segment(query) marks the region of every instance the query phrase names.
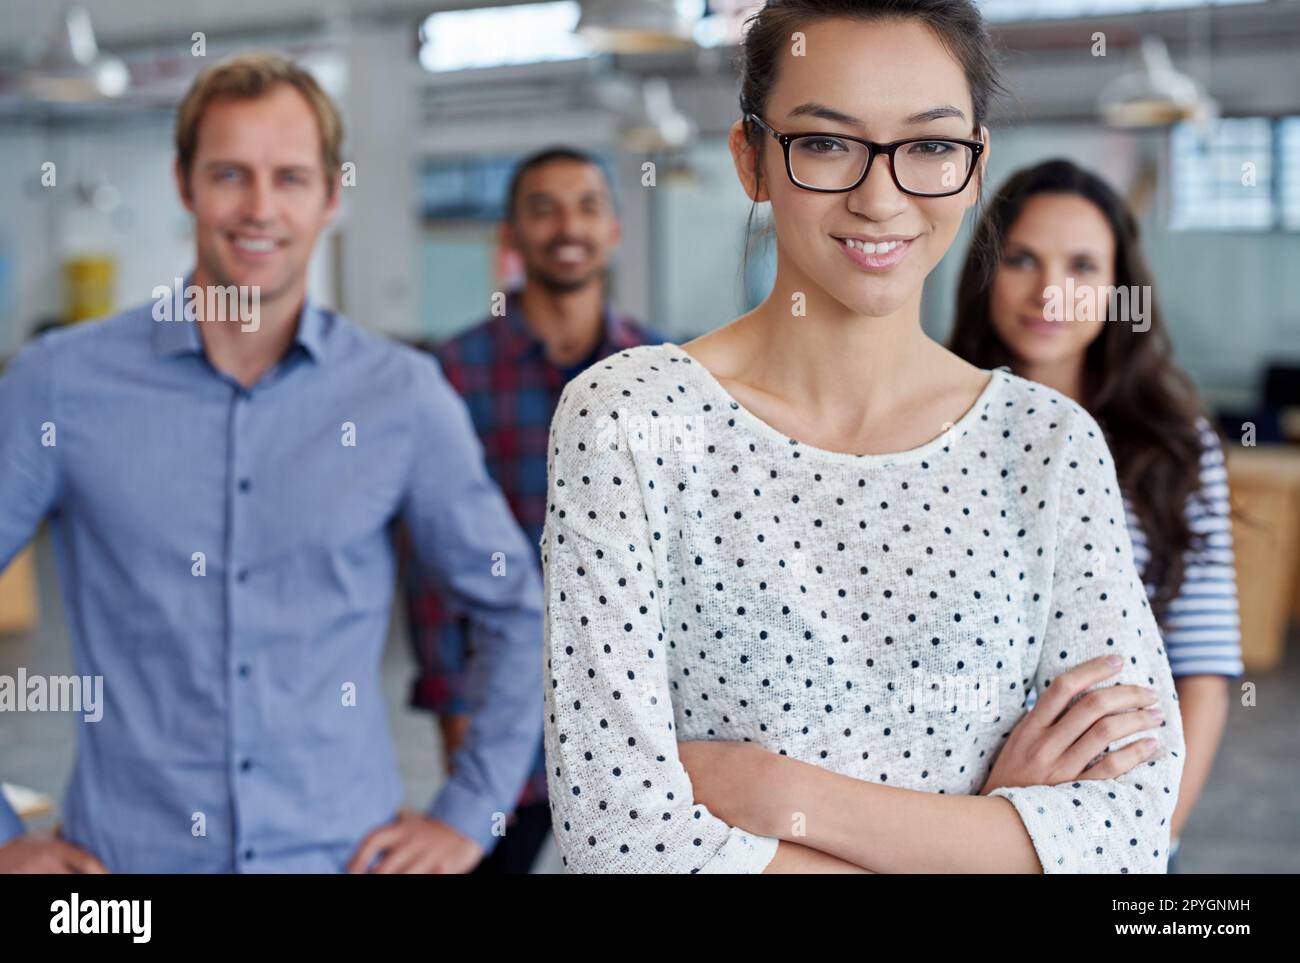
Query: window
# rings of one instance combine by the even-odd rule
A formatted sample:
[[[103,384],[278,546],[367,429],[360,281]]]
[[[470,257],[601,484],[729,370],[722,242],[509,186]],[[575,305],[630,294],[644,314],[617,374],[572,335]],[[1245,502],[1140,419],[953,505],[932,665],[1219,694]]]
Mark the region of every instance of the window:
[[[1300,231],[1300,117],[1289,117],[1279,121],[1277,125],[1277,176],[1281,225],[1285,230]]]
[[[497,222],[505,215],[505,194],[518,157],[486,157],[431,161],[424,165],[419,176],[420,213],[427,220],[473,220]]]
[[[1210,6],[1221,6],[1259,2],[1259,0],[978,0],[984,17],[991,22],[1027,21],[1049,19],[1062,19],[1183,9]]]
[[[586,43],[574,32],[581,13],[577,0],[556,1],[434,13],[425,19],[420,29],[419,61],[426,70],[436,72],[586,58],[592,54]]]
[[[1274,123],[1270,118],[1225,118],[1206,128],[1190,123],[1175,124],[1170,133],[1170,230],[1268,230],[1275,227],[1278,221],[1274,171]]]
[[[495,224],[505,217],[508,189],[516,168],[525,154],[427,160],[418,173],[419,211],[425,222],[450,221],[479,221]],[[615,185],[611,159],[598,151],[593,155],[611,185]]]

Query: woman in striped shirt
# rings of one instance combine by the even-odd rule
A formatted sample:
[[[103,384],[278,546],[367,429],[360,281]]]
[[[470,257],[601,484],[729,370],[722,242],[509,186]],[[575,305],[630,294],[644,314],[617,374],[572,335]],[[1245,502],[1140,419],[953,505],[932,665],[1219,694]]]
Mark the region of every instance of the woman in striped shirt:
[[[1018,172],[999,190],[980,221],[961,278],[951,350],[984,369],[1003,366],[1064,393],[1085,406],[1106,432],[1122,487],[1135,558],[1166,643],[1183,718],[1187,752],[1178,805],[1173,817],[1171,853],[1208,775],[1227,718],[1227,681],[1242,672],[1225,461],[1218,435],[1201,413],[1189,379],[1173,362],[1169,338],[1156,307],[1150,274],[1141,252],[1136,221],[1123,200],[1104,181],[1067,160],[1051,160]]]

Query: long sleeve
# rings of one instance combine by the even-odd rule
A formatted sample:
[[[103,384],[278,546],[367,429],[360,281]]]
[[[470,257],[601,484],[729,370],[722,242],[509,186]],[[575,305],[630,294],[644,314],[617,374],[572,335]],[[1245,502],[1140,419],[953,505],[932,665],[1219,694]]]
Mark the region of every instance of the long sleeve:
[[[554,830],[567,870],[579,872],[711,873],[760,872],[774,856],[779,841],[732,827],[694,801],[690,779],[678,755],[673,703],[669,684],[658,582],[633,455],[616,441],[615,404],[602,401],[583,374],[565,389],[552,424],[549,463],[550,495],[542,548],[546,608],[545,745]]]
[[[1164,627],[1171,668],[1175,678],[1194,675],[1239,676],[1243,670],[1227,473],[1221,442],[1207,421],[1201,420],[1200,488],[1187,507],[1188,522],[1194,534],[1204,541],[1186,552],[1183,579],[1177,595],[1171,600]]]
[[[1166,720],[1158,730],[1140,732],[1110,744],[1111,751],[1150,735],[1158,739],[1157,755],[1114,780],[1082,780],[1065,785],[1000,788],[989,794],[1009,799],[1024,822],[1045,873],[1165,873],[1170,831],[1184,760],[1183,730],[1169,663],[1134,561],[1112,457],[1093,418],[1078,408],[1065,445],[1055,456],[1059,474],[1057,529],[1051,602],[1033,685],[1043,693],[1059,674],[1092,658],[1118,653],[1125,661],[1120,673],[1101,684],[1130,684],[1156,688]]]
[[[25,348],[0,379],[0,551],[0,573],[33,536],[41,520],[57,505],[59,482],[57,419],[54,403],[52,358],[47,344],[37,342]],[[0,793],[0,846],[24,831],[21,819]]]
[[[403,552],[403,584],[411,638],[417,669],[411,692],[410,705],[446,716],[466,713],[467,668],[469,623],[467,619],[452,606],[437,585],[428,580],[419,566],[411,564],[409,534],[403,530],[399,544]],[[447,383],[463,399],[465,389],[462,369],[437,346],[421,347],[436,360]]]
[[[58,417],[55,408],[52,351],[43,340],[28,345],[10,365],[0,380],[0,491],[0,572],[32,537],[42,519],[55,508],[59,491]]]
[[[541,724],[540,646],[542,633],[542,609],[536,555],[485,468],[482,451],[464,404],[442,378],[429,358],[417,360],[422,396],[413,432],[416,451],[402,516],[408,528],[414,553],[441,591],[467,618],[471,637],[466,675],[466,702],[472,721],[464,742],[454,758],[454,770],[429,812],[490,850],[497,840],[492,830],[513,808],[535,759]]]
[[[429,580],[412,556],[409,535],[403,527],[399,533],[398,543],[402,564],[401,584],[403,588],[413,653],[417,668],[411,691],[410,705],[442,715],[465,714],[466,710],[466,673],[468,620],[448,604],[439,588]]]

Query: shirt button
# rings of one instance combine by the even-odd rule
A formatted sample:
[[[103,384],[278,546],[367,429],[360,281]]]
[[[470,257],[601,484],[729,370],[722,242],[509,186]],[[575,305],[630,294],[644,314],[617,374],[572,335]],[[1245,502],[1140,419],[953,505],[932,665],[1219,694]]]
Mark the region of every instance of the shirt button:
[[[244,859],[249,862],[255,858],[255,851],[250,848],[244,851]]]
[[[242,583],[246,582],[248,577],[248,573],[247,569],[241,569],[236,573],[236,578],[238,582]]]
[[[252,767],[252,761],[249,759],[245,759],[241,761],[240,766],[241,771],[248,772]]]
[[[238,673],[241,678],[247,678],[251,672],[251,667],[247,664],[241,664],[238,668]]]
[[[245,493],[249,491],[251,487],[251,481],[247,477],[239,480],[238,486],[240,491]]]

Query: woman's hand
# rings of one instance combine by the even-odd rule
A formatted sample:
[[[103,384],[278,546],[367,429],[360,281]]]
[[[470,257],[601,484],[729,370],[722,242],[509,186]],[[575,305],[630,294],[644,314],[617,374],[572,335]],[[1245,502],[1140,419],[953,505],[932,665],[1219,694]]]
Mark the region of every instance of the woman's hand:
[[[997,758],[980,794],[985,795],[997,788],[1060,784],[1085,779],[1113,779],[1153,756],[1159,747],[1155,739],[1138,740],[1114,752],[1105,752],[1108,746],[1122,737],[1161,726],[1164,715],[1155,704],[1160,700],[1155,690],[1131,685],[1113,685],[1097,689],[1080,696],[1086,689],[1119,672],[1122,663],[1116,656],[1092,659],[1060,675],[1025,716],[1016,725]]]
[[[779,835],[770,824],[776,807],[768,804],[775,801],[777,784],[770,774],[774,765],[781,757],[752,742],[703,740],[678,743],[679,756],[690,778],[695,802],[706,806],[711,813],[731,825],[759,835]]]

